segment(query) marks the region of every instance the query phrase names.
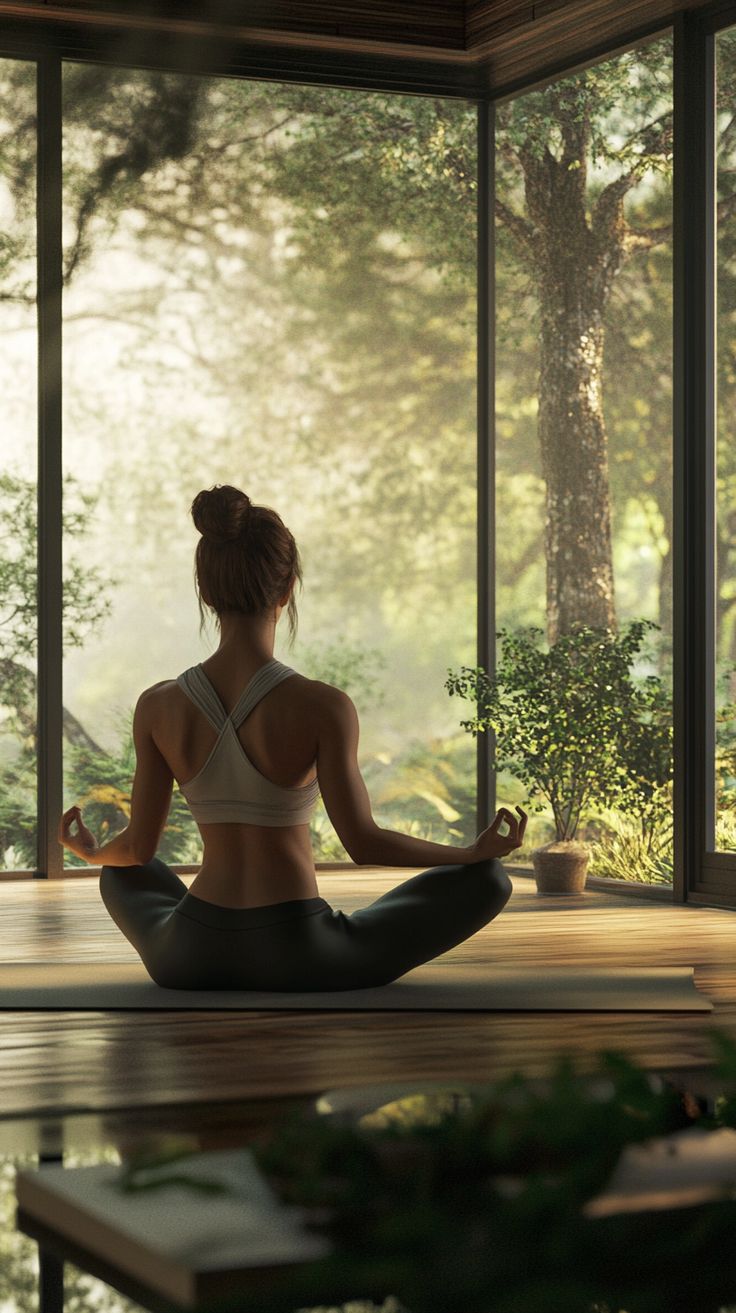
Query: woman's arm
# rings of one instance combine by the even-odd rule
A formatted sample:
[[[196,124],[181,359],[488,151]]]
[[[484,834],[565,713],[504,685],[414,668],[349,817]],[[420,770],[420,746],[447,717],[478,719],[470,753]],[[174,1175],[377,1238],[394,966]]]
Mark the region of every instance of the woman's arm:
[[[101,847],[83,821],[81,809],[75,805],[67,810],[63,815],[60,823],[58,837],[60,843],[65,847],[90,864],[97,865],[107,864],[120,866],[137,864],[140,860],[135,853],[129,826]],[[76,823],[76,832],[72,833],[71,827]]]
[[[123,831],[100,847],[83,822],[80,807],[74,806],[64,813],[59,827],[59,841],[91,865],[133,866],[146,863],[155,855],[168,815],[173,789],[173,775],[157,747],[153,737],[154,693],[157,685],[141,694],[134,713],[133,734],[136,753],[136,767],[131,796],[130,821]],[[72,835],[70,827],[76,820],[77,832]]]

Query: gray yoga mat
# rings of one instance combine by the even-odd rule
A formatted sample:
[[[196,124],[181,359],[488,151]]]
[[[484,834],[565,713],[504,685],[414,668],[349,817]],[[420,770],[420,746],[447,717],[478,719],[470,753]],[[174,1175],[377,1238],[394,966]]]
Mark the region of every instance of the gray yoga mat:
[[[141,962],[123,963],[44,963],[13,963],[0,965],[0,1010],[40,1009],[101,1011],[118,1009],[253,1010],[286,1010],[395,1011],[412,1010],[469,1011],[712,1011],[712,1003],[695,988],[692,967],[535,966],[531,967],[427,963],[388,985],[349,991],[284,993],[280,992],[164,989],[152,983]]]

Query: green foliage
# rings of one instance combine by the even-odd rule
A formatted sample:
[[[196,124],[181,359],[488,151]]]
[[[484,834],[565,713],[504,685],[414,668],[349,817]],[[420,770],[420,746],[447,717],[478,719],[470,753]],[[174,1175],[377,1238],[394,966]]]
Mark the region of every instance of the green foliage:
[[[125,1193],[149,1192],[173,1184],[182,1184],[194,1190],[209,1194],[228,1193],[227,1187],[220,1181],[208,1178],[195,1179],[171,1170],[172,1164],[191,1158],[197,1151],[196,1137],[184,1135],[172,1135],[156,1141],[143,1142],[127,1155],[116,1187]]]
[[[545,799],[552,808],[558,840],[574,839],[583,812],[592,805],[632,807],[650,828],[659,823],[667,804],[663,793],[672,775],[671,747],[672,737],[670,702],[658,676],[649,676],[637,684],[630,673],[646,628],[658,628],[652,621],[632,621],[620,637],[610,631],[577,626],[543,652],[538,645],[543,632],[535,627],[515,632],[500,630],[501,656],[493,679],[483,668],[462,667],[459,676],[448,669],[447,691],[475,699],[480,714],[460,724],[475,735],[490,728],[496,735],[497,767],[510,770],[526,786],[529,796],[523,801],[539,812]]]
[[[716,841],[716,851],[736,852],[736,813],[732,810],[718,810],[716,817],[715,837]]]
[[[4,527],[0,557],[0,596],[3,602],[3,614],[0,620],[0,705],[8,711],[8,728],[22,736],[28,733],[30,716],[35,727],[35,670],[37,643],[37,488],[35,482],[3,471],[0,475],[0,522]],[[110,589],[117,583],[97,568],[81,562],[72,545],[88,532],[98,497],[94,492],[81,490],[80,482],[69,474],[64,479],[62,527],[67,548],[63,578],[63,651],[80,647],[111,610]]]
[[[539,91],[527,91],[499,106],[499,126],[515,152],[527,151],[534,160],[543,160],[547,152],[559,160],[571,126],[578,129],[588,149],[584,158],[569,159],[569,168],[584,172],[588,163],[620,164],[623,171],[641,174],[652,168],[665,173],[672,163],[672,38],[667,36],[605,59],[589,68],[550,82]],[[630,105],[635,97],[636,116],[642,126],[622,134],[612,131],[616,117],[620,118],[623,105]]]
[[[516,491],[526,498],[523,480],[542,479],[536,425],[539,381],[540,283],[536,260],[546,235],[533,224],[531,243],[521,241],[522,226],[509,221],[510,214],[528,224],[527,176],[531,163],[543,158],[550,188],[548,220],[561,203],[567,217],[574,190],[558,166],[565,162],[580,192],[578,218],[592,231],[594,209],[606,185],[617,191],[618,219],[623,232],[625,218],[637,235],[616,276],[616,286],[605,308],[605,417],[608,433],[618,616],[630,614],[622,600],[629,591],[641,600],[641,592],[629,578],[643,563],[638,556],[641,538],[632,547],[631,566],[622,551],[629,502],[655,502],[666,526],[671,524],[671,170],[672,38],[666,34],[536,90],[524,90],[497,108],[497,198],[504,211],[497,215],[498,480],[503,493],[498,525],[513,524],[513,534],[499,534],[499,550],[506,559],[501,579],[504,623],[540,623],[540,613],[529,615],[531,599],[544,597],[544,576],[525,587],[514,571],[514,562],[528,563],[524,544],[534,526],[538,531],[538,560],[544,563],[543,514],[530,519],[516,512]],[[646,175],[646,187],[625,192],[626,182]],[[668,586],[668,574],[654,581],[655,595]],[[553,180],[556,173],[560,189],[555,201]],[[653,246],[643,250],[643,234]],[[576,348],[571,342],[569,359],[573,361]],[[591,250],[599,239],[591,232]]]
[[[4,326],[13,321],[8,314],[9,301],[30,307],[35,303],[37,270],[36,265],[36,150],[29,147],[36,129],[36,62],[19,60],[2,60],[0,76],[3,103],[13,107],[13,111],[4,115],[0,127],[0,176],[6,182],[12,197],[10,208],[6,202],[0,241],[0,276],[4,305]]]
[[[301,666],[303,673],[309,677],[341,688],[360,704],[363,710],[382,706],[386,699],[381,676],[375,671],[385,669],[387,663],[384,654],[377,648],[368,648],[348,643],[341,638],[334,642],[322,642],[318,645],[300,645]]]
[[[131,792],[136,760],[132,729],[133,713],[130,709],[120,720],[124,727],[118,754],[97,751],[87,746],[69,746],[65,794],[84,809],[86,823],[101,845],[109,840],[127,824],[130,817]],[[187,865],[196,863],[201,855],[201,838],[181,792],[175,782],[168,820],[156,854],[166,863]],[[85,867],[89,864],[71,852],[66,852],[65,865]]]
[[[37,1153],[15,1153],[0,1156],[0,1306],[8,1313],[35,1313],[39,1308],[39,1244],[16,1227],[15,1173],[19,1170],[34,1171],[38,1164]],[[141,1306],[119,1294],[99,1279],[68,1261],[64,1263],[64,1313],[140,1313]],[[97,1165],[103,1162],[114,1164],[119,1162],[118,1151],[108,1146],[78,1151],[69,1149],[65,1140],[64,1163],[69,1169]]]
[[[63,111],[66,128],[64,165],[66,206],[74,217],[75,237],[66,252],[65,279],[69,280],[106,228],[110,234],[122,209],[131,204],[141,178],[187,156],[194,146],[195,127],[206,82],[199,78],[183,78],[180,74],[148,69],[132,75],[128,68],[110,68],[93,64],[70,64],[65,67],[63,82]]]
[[[79,271],[88,252],[103,262],[114,231],[122,246],[161,272],[160,286],[113,290],[96,311],[106,319],[139,320],[161,347],[160,359],[142,342],[126,363],[150,387],[151,405],[141,415],[171,476],[156,491],[155,513],[145,506],[150,441],[135,472],[118,406],[98,418],[106,434],[120,430],[119,478],[140,497],[145,552],[172,537],[164,515],[199,467],[202,444],[215,442],[220,462],[250,469],[253,479],[269,468],[268,450],[292,451],[313,484],[329,442],[331,478],[317,479],[315,489],[360,487],[360,497],[348,495],[319,568],[327,589],[346,591],[364,573],[375,590],[404,586],[409,570],[414,573],[418,613],[438,602],[434,553],[447,560],[447,545],[437,532],[438,511],[455,497],[469,500],[472,480],[475,367],[475,106],[463,102],[220,79],[195,79],[138,69],[92,71],[69,64],[64,70],[65,176],[69,215],[79,219]],[[211,420],[185,417],[166,403],[166,378],[177,380],[166,345],[173,321],[177,355],[187,350],[182,314],[199,346],[190,363],[198,372],[197,394],[212,397]],[[399,447],[407,453],[403,477],[397,481],[394,454]],[[417,552],[416,530],[423,520],[430,546]],[[183,300],[172,287],[175,279],[188,289]],[[206,319],[199,319],[194,305],[204,304]],[[85,314],[95,319],[93,296]],[[192,131],[191,150],[180,151]]]
[[[362,767],[373,804],[374,817],[379,825],[431,841],[443,843],[468,843],[475,834],[476,801],[475,762],[462,735],[447,739],[412,740],[396,757],[383,752],[368,758]],[[367,663],[371,654],[358,649],[348,653],[340,643],[310,652],[302,664],[312,678],[320,678],[347,690],[365,709],[374,697],[383,702],[384,695],[377,680],[368,674]],[[346,861],[350,858],[336,835],[320,801],[311,822],[312,849],[316,861]]]
[[[36,658],[37,482],[2,471],[0,475],[0,521],[5,527],[2,540],[3,550],[0,559],[0,594],[11,613],[0,622],[0,659]],[[108,579],[99,569],[81,562],[71,545],[88,533],[99,495],[96,491],[83,490],[80,481],[72,475],[65,475],[63,482],[62,532],[68,549],[63,581],[64,620],[63,641],[65,651],[83,646],[87,636],[111,610],[111,603],[108,594],[117,581]]]
[[[726,700],[717,696],[715,715],[716,740],[715,767],[716,784],[719,810],[736,810],[736,702],[730,699]],[[718,679],[718,691],[722,694],[725,686],[736,670],[736,666],[729,665],[728,669],[722,670]]]
[[[447,99],[398,96],[377,92],[368,97],[361,91],[327,89],[320,94],[312,87],[281,87],[278,95],[279,105],[292,113],[284,134],[289,148],[273,154],[273,187],[287,202],[297,202],[293,222],[302,261],[320,265],[339,256],[340,238],[372,245],[376,240],[375,217],[381,215],[381,228],[400,237],[406,253],[441,272],[447,288],[472,295],[475,278],[476,107]],[[448,222],[448,207],[452,207],[455,222]]]
[[[243,302],[238,242],[273,236],[262,197],[280,198],[290,235],[283,263],[285,284],[297,289],[293,315],[273,314],[282,339],[302,362],[297,401],[319,394],[315,443],[358,427],[362,447],[376,454],[361,480],[366,499],[344,521],[353,567],[374,557],[390,526],[394,550],[385,557],[378,592],[393,569],[406,575],[407,545],[434,513],[438,500],[460,498],[473,472],[458,458],[473,385],[465,387],[464,359],[469,355],[455,332],[458,319],[472,313],[474,107],[463,103],[261,83],[226,83],[130,69],[66,66],[64,75],[65,161],[69,214],[78,216],[80,260],[137,209],[141,248],[179,264],[182,251],[201,257],[208,298],[219,304],[230,328],[228,288]],[[498,107],[499,193],[524,191],[519,152],[560,157],[564,125],[589,126],[589,158],[569,161],[582,177],[591,163],[660,172],[660,186],[635,211],[642,232],[669,221],[671,37],[665,36]],[[607,379],[616,345],[617,387],[605,387],[612,443],[612,498],[616,510],[620,491],[646,488],[657,499],[667,532],[670,497],[668,351],[670,281],[666,257],[633,256],[627,289],[607,317]],[[510,232],[499,215],[499,306],[520,305],[522,323],[510,346],[516,368],[523,357],[525,390],[519,408],[508,413],[509,449],[517,470],[521,447],[528,478],[540,479],[534,464],[537,328],[533,330],[526,303],[513,295],[518,271],[509,267]],[[22,61],[7,61],[11,103],[26,108],[2,138],[2,168],[27,213],[33,216],[33,79]],[[427,428],[426,415],[443,414],[451,421],[436,425],[438,447],[452,452],[435,480],[435,452],[421,478],[398,482],[391,454],[409,433]],[[543,543],[508,534],[501,595],[515,606],[516,595],[540,596]],[[225,379],[236,411],[253,398],[253,352],[262,350],[267,360],[274,340],[241,352],[241,334],[232,335],[235,350],[224,361],[219,345],[212,352],[222,375],[212,375],[219,394]],[[455,299],[428,290],[427,270],[447,266],[459,290]],[[728,113],[733,55],[718,70],[719,108]],[[224,254],[236,273],[209,295],[214,260]],[[519,591],[515,568],[536,551],[533,578]],[[270,295],[280,305],[275,263],[263,263]],[[182,470],[185,455],[178,426],[171,468]],[[185,222],[190,246],[165,246]],[[347,575],[343,550],[333,551],[336,574]],[[260,260],[252,255],[248,269],[249,296]],[[718,334],[726,366],[732,333]],[[509,509],[517,507],[518,484],[509,485]],[[326,359],[339,382],[325,387]],[[386,377],[388,333],[395,372]],[[641,398],[654,396],[649,415],[640,413]],[[177,495],[174,486],[155,490],[159,499]],[[147,528],[153,551],[160,518]],[[539,515],[521,516],[526,527],[541,523]],[[599,183],[589,179],[588,201],[593,202]]]
[[[394,760],[383,755],[369,763],[366,773],[374,806],[374,816],[379,825],[436,842],[469,844],[475,836],[476,799],[475,759],[462,735],[447,739],[414,740]]]
[[[313,855],[315,862],[343,863],[349,861],[349,856],[334,829],[330,821],[323,804],[320,799],[310,822],[310,837]]]
[[[655,885],[671,885],[673,876],[672,825],[671,803],[669,808],[652,822],[643,816],[636,818],[607,808],[600,813],[605,825],[605,831],[601,838],[590,842],[591,852],[589,870],[591,875],[603,878],[625,880]]]
[[[4,857],[5,869],[26,870],[35,870],[37,866],[37,780],[35,747],[23,744],[16,760],[0,769],[0,852]]]
[[[411,1313],[451,1309],[474,1313],[591,1313],[594,1308],[646,1313],[715,1313],[736,1291],[736,1253],[729,1239],[736,1219],[736,1202],[730,1197],[702,1206],[594,1217],[584,1212],[585,1203],[603,1191],[625,1147],[693,1126],[711,1130],[736,1123],[736,1043],[723,1031],[711,1034],[719,1058],[715,1069],[729,1087],[711,1115],[704,1115],[696,1102],[617,1052],[599,1053],[598,1068],[582,1083],[569,1056],[561,1056],[543,1089],[518,1074],[472,1093],[469,1109],[407,1118],[362,1119],[357,1126],[295,1111],[281,1120],[267,1141],[253,1146],[256,1159],[285,1202],[311,1209],[311,1226],[332,1238],[338,1253],[316,1264],[316,1273],[355,1271],[355,1288],[370,1268]]]
[[[736,1127],[736,1042],[725,1030],[710,1031],[714,1073],[724,1085],[711,1113],[687,1091],[647,1071],[618,1051],[601,1051],[583,1078],[569,1055],[561,1054],[543,1082],[516,1074],[472,1088],[459,1099],[417,1094],[391,1103],[354,1121],[297,1108],[282,1116],[250,1144],[256,1161],[284,1204],[305,1210],[306,1226],[331,1238],[336,1252],[310,1266],[308,1284],[316,1296],[330,1286],[390,1294],[391,1308],[406,1313],[435,1313],[455,1308],[465,1313],[669,1313],[719,1313],[736,1292],[736,1254],[730,1239],[736,1215],[733,1193],[724,1187],[722,1198],[701,1205],[633,1211],[596,1218],[585,1206],[605,1189],[626,1148],[692,1128],[705,1132]],[[195,1137],[165,1136],[140,1144],[123,1159],[122,1189],[148,1190],[179,1182],[200,1189],[177,1165],[200,1150]],[[208,1192],[221,1189],[215,1181],[203,1183]]]
[[[210,314],[224,316],[233,349],[211,351],[216,388],[233,396],[233,411],[253,413],[254,374],[265,362],[279,373],[268,334],[255,333],[247,354],[230,330],[234,300],[265,305],[290,353],[288,373],[300,413],[307,394],[314,432],[303,436],[306,456],[320,454],[329,430],[332,454],[356,456],[343,435],[360,432],[362,501],[342,518],[353,570],[383,554],[380,575],[370,574],[375,587],[404,585],[408,570],[423,556],[428,587],[436,590],[433,560],[413,547],[422,531],[445,548],[436,526],[437,510],[453,499],[464,507],[473,476],[471,446],[464,440],[473,423],[474,350],[465,324],[474,322],[475,203],[475,106],[458,101],[333,89],[181,77],[156,71],[68,65],[64,70],[65,160],[68,212],[77,218],[77,236],[68,253],[67,274],[134,214],[136,250],[182,269],[205,284]],[[610,126],[634,97],[641,123],[657,117],[671,90],[670,42],[667,38],[550,85],[541,103],[532,92],[500,107],[500,140],[509,115],[519,130],[506,141],[541,151],[558,148],[562,122],[591,122],[591,160],[616,145],[619,166],[660,158],[656,142],[628,131],[625,152],[614,142]],[[424,460],[404,482],[396,479],[392,452],[409,449],[417,433],[424,434]],[[18,166],[31,151],[6,139],[6,157],[16,193],[23,190]],[[273,258],[272,201],[276,225],[289,240],[282,257]],[[212,289],[216,263],[224,256],[229,275]],[[468,548],[447,532],[448,543],[461,561]],[[153,550],[163,516],[146,526]],[[337,549],[332,570],[346,576],[344,554]],[[183,469],[179,429],[173,470]],[[32,142],[32,124],[23,122],[17,135]],[[175,488],[157,488],[157,497],[172,497]],[[244,258],[242,234],[254,245]],[[384,552],[389,529],[393,551]]]

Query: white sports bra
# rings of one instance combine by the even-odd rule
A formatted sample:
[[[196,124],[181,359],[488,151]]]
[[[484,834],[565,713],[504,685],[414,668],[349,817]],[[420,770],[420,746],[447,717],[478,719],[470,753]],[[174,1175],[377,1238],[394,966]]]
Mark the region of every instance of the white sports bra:
[[[272,783],[256,769],[245,754],[236,731],[253,708],[273,687],[296,672],[273,657],[255,673],[228,716],[217,694],[200,665],[193,666],[178,676],[176,682],[220,734],[202,769],[180,789],[195,820],[204,824],[237,822],[268,826],[282,826],[308,823],[314,810],[319,793],[318,779],[298,788],[285,788]]]

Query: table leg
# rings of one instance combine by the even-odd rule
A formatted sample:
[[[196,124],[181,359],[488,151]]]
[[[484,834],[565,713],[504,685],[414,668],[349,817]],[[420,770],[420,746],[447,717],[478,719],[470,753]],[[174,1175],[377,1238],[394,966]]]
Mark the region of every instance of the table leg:
[[[63,1313],[64,1305],[64,1264],[62,1260],[45,1250],[39,1244],[39,1313]],[[39,1153],[39,1164],[63,1162],[63,1153]]]

